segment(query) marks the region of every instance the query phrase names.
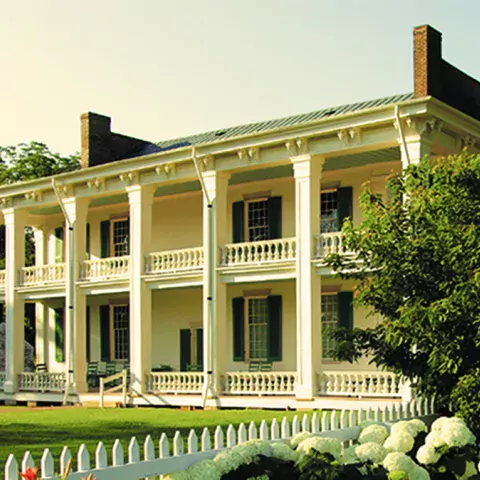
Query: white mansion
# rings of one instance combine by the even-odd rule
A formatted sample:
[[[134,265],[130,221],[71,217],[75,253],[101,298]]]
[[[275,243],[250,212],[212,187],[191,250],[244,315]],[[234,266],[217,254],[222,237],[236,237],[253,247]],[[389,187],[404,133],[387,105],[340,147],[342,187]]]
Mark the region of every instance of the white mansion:
[[[385,194],[385,177],[426,155],[443,155],[467,148],[477,152],[480,147],[480,84],[441,58],[441,34],[427,25],[414,29],[414,92],[156,143],[111,132],[110,118],[92,113],[82,115],[82,168],[76,172],[0,187],[0,209],[6,229],[6,269],[0,273],[0,299],[6,306],[6,368],[0,375],[0,401],[68,401],[84,403],[98,399],[98,378],[122,372],[129,378],[128,400],[131,404],[239,407],[331,407],[343,403],[405,397],[409,391],[393,374],[376,370],[366,359],[358,364],[344,364],[331,359],[331,340],[321,332],[334,325],[365,327],[375,321],[362,309],[352,307],[354,284],[334,277],[324,261],[325,255],[342,247],[341,223],[348,216],[357,224],[363,218],[357,203],[362,183],[369,180],[376,191]],[[24,371],[24,304],[35,304],[35,372]],[[24,234],[26,225],[34,229],[36,266],[25,267]]]

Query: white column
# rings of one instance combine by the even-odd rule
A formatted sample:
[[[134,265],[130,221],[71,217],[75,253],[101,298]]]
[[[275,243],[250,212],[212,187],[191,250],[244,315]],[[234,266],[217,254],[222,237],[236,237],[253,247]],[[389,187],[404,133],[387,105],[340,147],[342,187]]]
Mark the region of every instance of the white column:
[[[82,290],[75,285],[79,277],[81,265],[85,258],[86,244],[86,228],[89,200],[82,198],[70,197],[62,200],[71,225],[71,232],[67,222],[65,229],[66,251],[66,266],[65,270],[66,284],[66,308],[65,312],[66,320],[65,338],[66,342],[66,365],[73,377],[74,390],[78,393],[85,392],[87,388],[86,379],[86,297]]]
[[[35,360],[37,364],[47,364],[48,353],[47,352],[47,337],[48,315],[45,305],[43,301],[35,301],[35,344],[36,358]],[[35,266],[41,266],[47,264],[47,258],[48,234],[45,227],[33,227],[33,231],[35,247]]]
[[[321,280],[311,263],[314,252],[314,235],[320,234],[320,184],[323,159],[306,154],[291,158],[294,167],[295,189],[295,212],[297,252],[296,263],[296,304],[297,326],[297,380],[296,397],[301,400],[309,400],[315,397],[317,392],[316,376],[320,373],[322,356],[321,347]]]
[[[4,385],[4,393],[15,393],[17,386],[17,377],[19,372],[23,371],[24,365],[24,301],[16,290],[18,285],[19,271],[24,265],[25,257],[25,240],[26,212],[15,208],[8,208],[3,211],[6,229],[5,236],[6,241],[5,264],[5,273],[6,277],[5,284],[6,326],[6,381]]]
[[[213,171],[205,171],[202,175],[210,203],[203,199],[203,237],[204,259],[203,310],[204,360],[204,370],[205,376],[204,381],[207,387],[207,396],[212,399],[221,394],[221,376],[226,367],[227,323],[227,286],[221,280],[216,270],[220,257],[220,248],[227,243],[227,194],[229,174]]]
[[[130,317],[130,361],[131,389],[133,393],[145,393],[146,385],[146,376],[150,372],[152,364],[152,292],[146,285],[142,278],[144,271],[145,256],[149,251],[151,243],[152,213],[152,207],[154,195],[154,187],[136,185],[127,187],[130,207],[130,301],[129,305]]]
[[[417,135],[405,138],[405,145],[402,140],[399,140],[401,154],[402,168],[404,171],[409,164],[418,164],[423,157],[431,154],[431,140],[430,136],[426,135]]]

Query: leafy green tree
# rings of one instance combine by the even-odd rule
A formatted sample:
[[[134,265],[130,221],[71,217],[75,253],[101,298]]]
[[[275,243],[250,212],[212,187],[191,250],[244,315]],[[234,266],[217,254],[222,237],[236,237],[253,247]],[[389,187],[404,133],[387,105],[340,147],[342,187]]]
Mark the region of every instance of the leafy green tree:
[[[356,328],[350,331],[338,328],[332,335],[337,340],[336,359],[352,362],[366,354],[376,365],[403,375],[412,381],[420,394],[435,395],[441,405],[448,407],[452,393],[460,379],[480,367],[480,207],[480,156],[463,153],[430,161],[426,157],[417,165],[410,166],[401,174],[392,174],[387,181],[388,198],[384,198],[365,185],[359,198],[364,220],[355,228],[349,219],[343,226],[344,242],[347,252],[356,252],[352,255],[331,255],[327,260],[341,278],[355,280],[357,284],[356,304],[367,307],[372,314],[380,314],[383,319],[376,325],[364,330]]]

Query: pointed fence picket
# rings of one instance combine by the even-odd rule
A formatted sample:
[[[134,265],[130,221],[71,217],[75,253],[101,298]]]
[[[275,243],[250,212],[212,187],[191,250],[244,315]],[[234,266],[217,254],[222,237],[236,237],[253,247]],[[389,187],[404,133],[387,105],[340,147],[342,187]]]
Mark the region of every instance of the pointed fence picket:
[[[213,450],[211,434],[208,428],[204,428],[199,438],[194,430],[190,430],[188,436],[185,440],[177,430],[171,442],[173,456],[170,452],[170,443],[168,438],[163,432],[158,441],[158,450],[150,434],[145,438],[142,450],[136,438],[132,437],[128,445],[127,452],[128,462],[125,463],[124,450],[119,440],[115,441],[112,448],[112,462],[108,465],[107,450],[103,442],[99,442],[94,453],[95,462],[91,461],[90,453],[83,443],[74,456],[68,447],[64,447],[58,460],[60,473],[64,473],[72,459],[76,457],[76,470],[71,469],[67,480],[80,480],[87,477],[90,473],[98,480],[148,479],[153,480],[166,473],[185,469],[198,461],[212,458],[224,448],[230,448],[249,440],[259,438],[266,441],[272,441],[290,438],[301,431],[315,433],[321,436],[334,437],[347,444],[356,440],[360,431],[358,424],[367,419],[374,419],[386,422],[392,422],[407,418],[432,414],[434,410],[434,399],[418,399],[406,404],[390,404],[374,410],[343,411],[322,412],[321,419],[316,411],[311,416],[304,414],[300,422],[298,415],[294,416],[291,422],[285,417],[279,422],[276,418],[269,424],[263,419],[258,427],[253,421],[247,427],[242,423],[236,428],[231,424],[225,429],[217,425],[213,433]],[[30,452],[25,452],[20,465],[13,455],[9,455],[4,467],[5,480],[18,480],[19,466],[23,472],[28,468],[34,468],[35,461]],[[39,463],[42,480],[55,480],[54,459],[49,449],[45,449]],[[184,454],[184,441],[188,452]]]

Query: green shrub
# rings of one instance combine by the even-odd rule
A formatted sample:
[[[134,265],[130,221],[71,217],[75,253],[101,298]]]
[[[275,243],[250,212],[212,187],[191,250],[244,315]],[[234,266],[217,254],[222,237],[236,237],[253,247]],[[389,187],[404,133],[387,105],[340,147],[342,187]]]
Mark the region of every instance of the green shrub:
[[[480,439],[480,369],[476,369],[470,373],[461,377],[451,393],[452,409],[455,413],[455,414],[463,418],[469,427],[475,434]]]

